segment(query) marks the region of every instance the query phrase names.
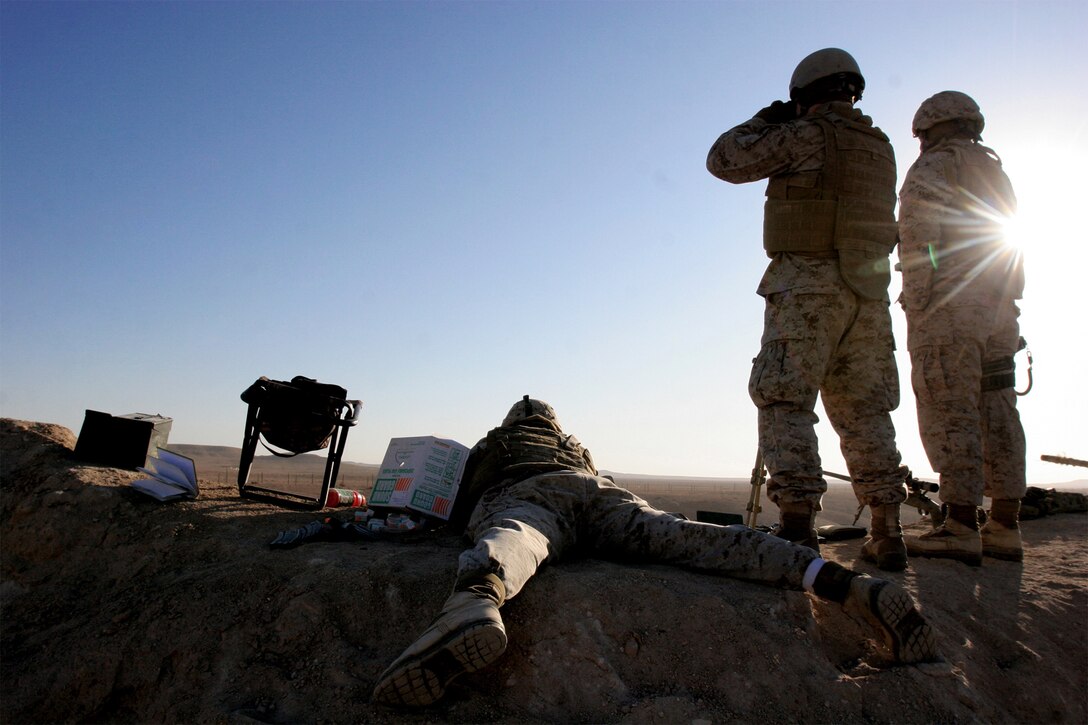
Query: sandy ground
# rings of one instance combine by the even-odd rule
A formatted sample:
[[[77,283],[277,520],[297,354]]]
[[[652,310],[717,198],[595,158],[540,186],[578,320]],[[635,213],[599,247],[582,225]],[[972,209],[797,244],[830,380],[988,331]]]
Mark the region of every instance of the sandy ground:
[[[860,723],[1088,723],[1088,515],[1064,514],[1023,523],[1026,553],[1023,564],[986,560],[982,567],[915,559],[907,571],[889,576],[910,589],[940,636],[942,662],[916,667],[896,666],[872,633],[837,607],[804,594],[657,565],[621,564],[587,558],[547,567],[502,611],[511,641],[506,655],[489,669],[457,680],[444,701],[421,712],[394,711],[368,702],[378,674],[427,624],[448,593],[463,538],[442,529],[394,541],[310,543],[284,552],[266,546],[278,531],[305,525],[318,515],[239,499],[235,485],[204,478],[199,500],[163,505],[137,493],[128,485],[138,474],[73,462],[74,434],[56,425],[0,420],[0,722],[329,723],[387,722]],[[748,488],[703,490],[677,481],[660,491],[639,490],[659,507],[691,516],[699,509],[743,513]],[[825,501],[825,522],[850,523],[855,507],[848,487],[833,487]],[[824,544],[824,556],[861,571],[880,573],[857,559],[859,540]]]

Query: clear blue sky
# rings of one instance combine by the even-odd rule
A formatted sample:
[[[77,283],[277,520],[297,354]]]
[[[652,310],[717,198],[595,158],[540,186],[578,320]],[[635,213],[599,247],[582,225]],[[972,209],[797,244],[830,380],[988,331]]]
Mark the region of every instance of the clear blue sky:
[[[1088,458],[1088,352],[1083,294],[1088,248],[1082,212],[1088,112],[1088,4],[1081,2],[488,2],[484,3],[286,2],[23,3],[4,0],[0,19],[0,415],[80,427],[85,410],[158,413],[174,419],[171,442],[239,446],[246,413],[238,394],[257,377],[304,375],[343,385],[365,402],[361,423],[349,436],[347,459],[377,463],[391,437],[436,434],[472,444],[525,392],[550,402],[605,469],[636,473],[694,476],[748,476],[756,450],[755,411],[745,387],[761,331],[762,300],[754,292],[766,262],[760,243],[763,183],[732,187],[705,172],[705,154],[718,135],[785,93],[798,60],[820,47],[841,46],[856,56],[868,81],[861,107],[893,138],[902,177],[918,152],[909,125],[918,103],[940,89],[973,94],[988,118],[984,140],[1001,154],[1020,197],[1029,277],[1021,325],[1035,358],[1035,390],[1019,401],[1028,437],[1029,478],[1038,483],[1085,478],[1085,470],[1039,462],[1041,453]],[[899,353],[903,400],[895,418],[905,459],[920,475],[931,473],[918,439],[907,357]],[[820,424],[825,468],[845,472],[833,431]],[[902,311],[895,307],[896,337],[906,347]]]

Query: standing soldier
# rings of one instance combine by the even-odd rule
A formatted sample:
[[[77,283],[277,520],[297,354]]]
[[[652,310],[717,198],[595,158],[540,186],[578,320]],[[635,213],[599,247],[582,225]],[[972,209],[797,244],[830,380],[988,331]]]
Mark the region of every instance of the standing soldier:
[[[949,514],[941,528],[906,540],[910,555],[952,558],[979,566],[983,554],[1016,561],[1023,559],[1018,519],[1020,502],[1026,491],[1025,437],[1016,407],[1013,357],[1020,347],[1017,300],[1022,296],[1024,276],[1021,256],[1008,245],[1002,233],[1002,221],[1015,211],[1015,196],[997,154],[980,143],[984,120],[976,101],[959,91],[943,91],[922,102],[911,125],[922,150],[905,179],[900,198],[900,257],[903,274],[903,303],[908,325],[908,342],[921,438],[933,469],[940,474],[941,500],[948,504]],[[976,513],[985,493],[993,498],[991,516],[980,532]]]
[[[707,167],[712,175],[735,184],[767,179],[763,245],[771,261],[756,291],[765,298],[765,321],[761,349],[754,362],[748,390],[758,409],[759,443],[769,475],[768,497],[780,507],[779,537],[818,548],[814,519],[826,487],[815,432],[817,394],[838,436],[859,503],[872,507],[872,528],[861,555],[886,570],[902,570],[907,564],[899,516],[907,472],[897,449],[891,413],[899,404],[899,388],[887,289],[890,279],[889,255],[895,244],[895,160],[888,137],[854,106],[865,86],[854,57],[841,49],[829,48],[814,52],[799,63],[790,81],[790,102],[777,101],[721,136],[708,152]]]

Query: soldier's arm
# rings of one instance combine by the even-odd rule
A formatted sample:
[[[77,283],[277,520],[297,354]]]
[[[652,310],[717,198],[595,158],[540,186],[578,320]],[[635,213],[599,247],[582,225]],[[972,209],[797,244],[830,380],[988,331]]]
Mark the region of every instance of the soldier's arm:
[[[710,149],[706,162],[707,170],[717,178],[733,183],[746,183],[763,179],[792,170],[800,160],[812,154],[817,148],[822,147],[822,132],[815,124],[800,122],[770,124],[759,118],[752,118],[721,135]]]
[[[932,278],[939,264],[939,243],[942,218],[946,213],[954,197],[945,172],[944,160],[940,154],[928,154],[919,158],[908,172],[901,190],[898,226],[899,238],[899,255],[903,277],[903,301],[905,309],[923,309],[927,306]]]

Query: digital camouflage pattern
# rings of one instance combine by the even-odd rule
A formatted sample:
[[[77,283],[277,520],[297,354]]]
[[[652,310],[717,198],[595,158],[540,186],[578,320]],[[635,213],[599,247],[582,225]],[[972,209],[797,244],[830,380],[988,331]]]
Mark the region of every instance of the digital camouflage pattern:
[[[912,364],[911,379],[917,404],[920,435],[932,468],[940,474],[940,498],[944,503],[980,506],[984,495],[1012,500],[1023,496],[1026,486],[1026,445],[1013,387],[982,392],[982,364],[986,360],[1012,356],[1016,352],[1019,336],[1016,306],[1010,302],[995,309],[979,305],[945,306],[929,313],[908,311],[908,345]]]
[[[835,253],[813,255],[784,252],[774,254],[756,291],[766,299],[763,345],[754,362],[748,391],[758,408],[760,445],[769,474],[768,497],[776,503],[809,502],[817,508],[826,487],[814,428],[817,418],[814,409],[818,394],[838,435],[858,500],[867,504],[894,504],[906,499],[905,470],[902,466],[890,413],[899,405],[899,387],[888,299],[868,299],[854,292],[844,279]],[[826,162],[827,144],[821,125],[804,117],[787,123],[770,124],[756,117],[724,133],[711,148],[707,161],[707,169],[717,177],[736,184],[821,170]],[[848,116],[854,123],[873,123],[847,102],[818,105],[817,110]],[[894,198],[894,177],[888,193]]]
[[[814,410],[818,394],[835,430],[859,501],[871,505],[901,503],[906,497],[905,479],[907,472],[895,443],[895,431],[889,412],[897,407],[900,393],[888,303],[860,298],[842,283],[837,291],[818,293],[779,292],[766,295],[764,334],[761,349],[755,360],[748,390],[758,409],[759,440],[769,475],[768,496],[774,502],[817,502],[826,490],[814,427],[818,419]]]
[[[917,611],[911,595],[894,583],[855,573],[835,563],[822,560],[814,550],[741,525],[723,526],[692,521],[657,509],[605,477],[598,476],[584,447],[567,444],[573,439],[542,416],[530,417],[494,430],[475,446],[465,469],[470,488],[485,491],[473,510],[466,530],[475,545],[460,555],[454,591],[435,620],[381,675],[372,695],[373,701],[396,706],[428,706],[443,696],[453,678],[491,666],[507,649],[508,639],[499,608],[518,594],[542,566],[577,555],[643,563],[667,564],[811,593],[842,605],[844,609],[868,621],[880,634],[898,662],[919,662],[936,658],[936,634]],[[527,468],[474,463],[473,458],[481,456],[500,462],[532,461],[544,465],[573,463],[574,468],[526,475]],[[543,454],[550,439],[553,455],[551,462]],[[510,430],[523,427],[531,430],[523,437]],[[585,455],[578,461],[571,456],[580,450]]]
[[[473,447],[467,460],[451,521],[458,525],[465,523],[482,495],[491,488],[522,480],[541,473],[571,470],[597,475],[591,454],[574,436],[563,432],[551,408],[547,405],[550,415],[536,414],[520,418],[514,416],[515,423],[509,423],[514,411],[504,420],[503,424],[493,429]]]
[[[740,525],[722,526],[690,521],[651,507],[647,502],[603,477],[573,471],[540,475],[489,490],[475,508],[466,531],[476,544],[459,556],[458,579],[489,573],[497,575],[504,585],[507,600],[516,595],[539,568],[576,553],[611,559],[675,565],[800,591],[805,570],[818,556],[815,551]]]
[[[1015,210],[1015,197],[995,153],[977,143],[959,138],[946,140],[925,151],[910,168],[900,193],[900,257],[903,274],[902,302],[907,318],[912,384],[917,402],[920,434],[932,467],[940,474],[941,498],[944,503],[978,506],[984,496],[1019,500],[1026,490],[1026,445],[1012,387],[982,392],[983,364],[1001,360],[1011,361],[1020,344],[1017,303],[1022,294],[1024,279],[1021,258],[1006,246],[994,219]]]
[[[514,404],[502,422],[502,426],[508,426],[520,421],[535,417],[539,417],[559,425],[555,411],[545,402],[531,398],[526,394],[522,400]]]
[[[1024,283],[1022,259],[1009,248],[1004,237],[1001,219],[1015,213],[1016,200],[1010,183],[996,154],[984,146],[965,139],[949,139],[922,153],[909,170],[900,192],[899,231],[899,253],[903,276],[902,305],[909,312],[946,306],[997,305],[1022,297]]]
[[[929,98],[920,105],[912,122],[912,130],[915,136],[921,131],[927,130],[940,123],[953,120],[962,120],[974,123],[979,134],[984,128],[984,118],[978,105],[970,96],[958,91],[942,91]]]
[[[805,569],[818,556],[814,551],[742,526],[720,526],[691,521],[656,509],[639,497],[597,474],[588,450],[557,428],[542,427],[537,419],[537,425],[526,425],[526,437],[511,434],[523,425],[501,426],[475,445],[466,466],[467,490],[483,492],[469,519],[466,531],[475,544],[459,557],[458,580],[471,580],[490,573],[500,577],[507,599],[515,596],[540,567],[574,553],[591,554],[606,558],[675,565],[800,590]],[[567,468],[537,473],[521,464],[531,458],[539,468]],[[552,440],[551,461],[547,461],[545,440]],[[502,451],[495,453],[496,441],[502,439]]]
[[[888,138],[858,111],[844,104],[842,109],[826,106],[808,113],[803,120],[818,124],[824,132],[825,162],[820,170],[784,173],[771,177],[767,186],[764,213],[764,247],[770,257],[780,252],[804,253],[817,256],[836,256],[845,282],[858,294],[871,299],[886,299],[890,277],[889,255],[896,243],[895,202],[896,164]]]

